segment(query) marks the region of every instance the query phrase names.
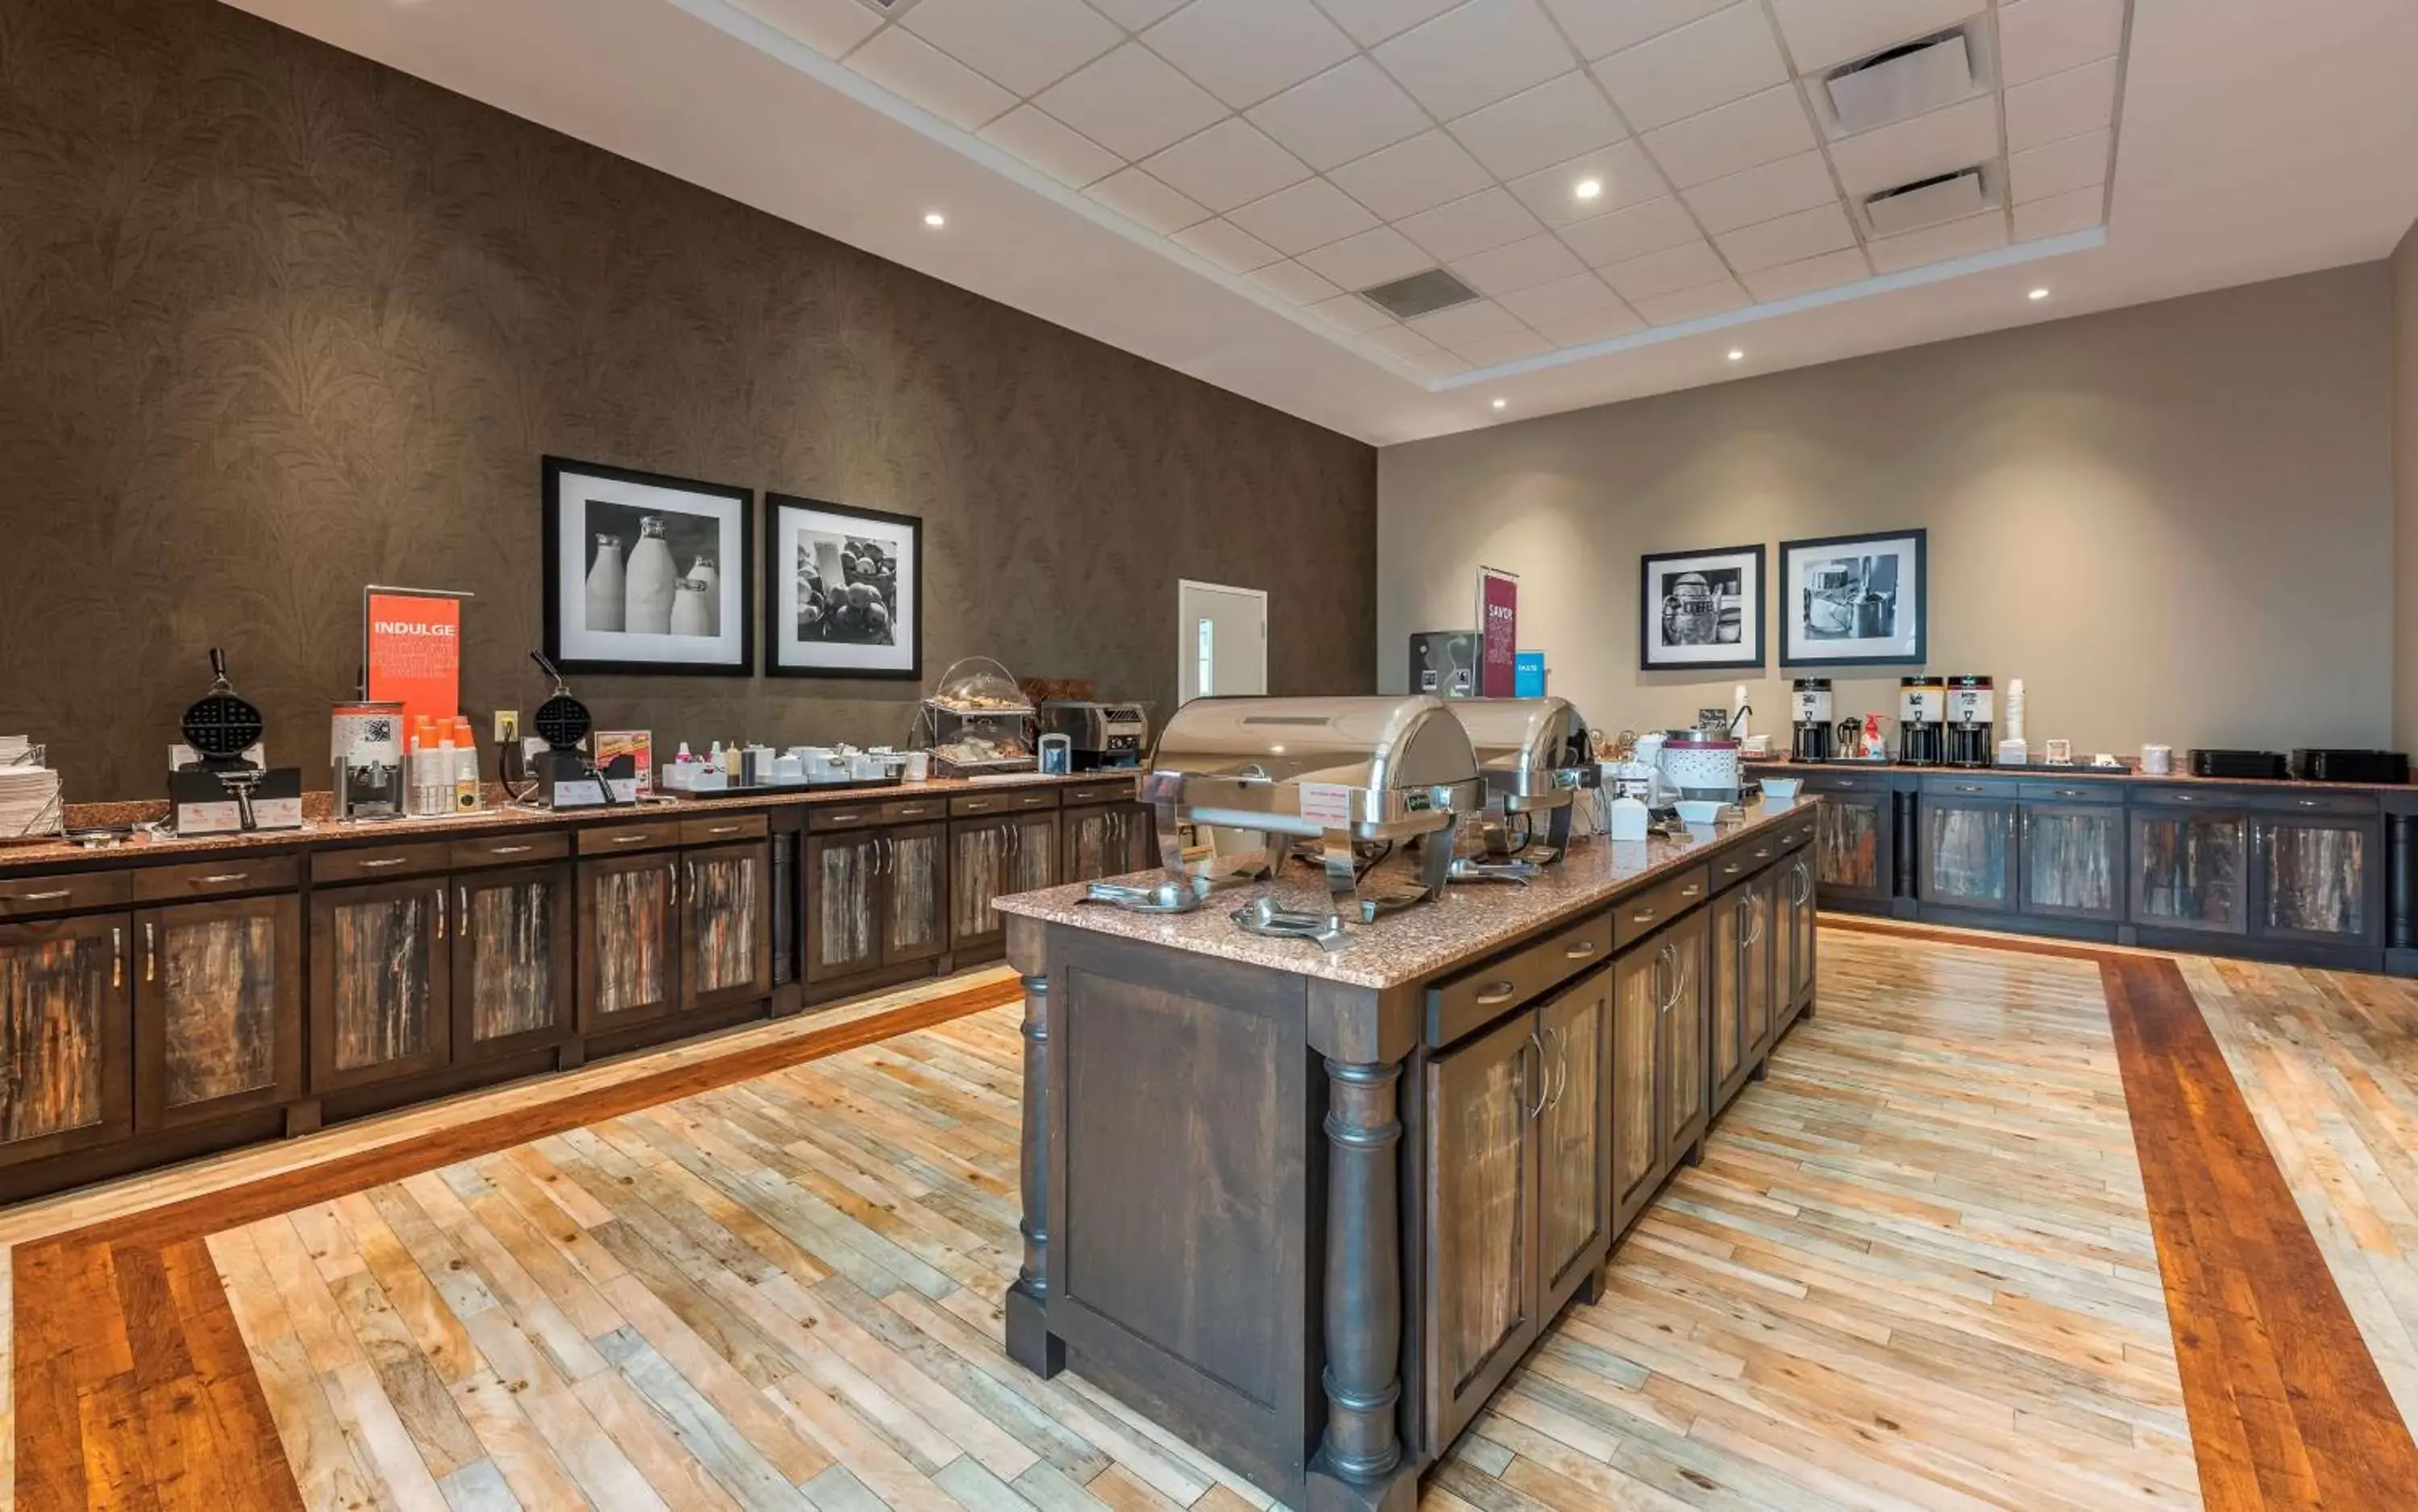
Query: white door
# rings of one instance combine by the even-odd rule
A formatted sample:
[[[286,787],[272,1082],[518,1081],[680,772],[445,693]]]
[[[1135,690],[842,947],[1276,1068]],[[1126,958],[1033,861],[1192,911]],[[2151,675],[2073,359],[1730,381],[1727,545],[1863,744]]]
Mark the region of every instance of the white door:
[[[1186,581],[1179,583],[1179,704],[1202,695],[1255,695],[1266,693],[1266,651],[1267,600],[1265,591]]]

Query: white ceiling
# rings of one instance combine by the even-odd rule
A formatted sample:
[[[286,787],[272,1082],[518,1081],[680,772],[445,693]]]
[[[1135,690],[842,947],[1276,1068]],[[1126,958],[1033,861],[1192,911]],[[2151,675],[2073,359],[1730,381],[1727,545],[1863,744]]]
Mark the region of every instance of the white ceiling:
[[[2418,4],[2379,0],[910,0],[888,20],[867,0],[233,0],[229,2],[1306,418],[1381,443],[2381,255],[2418,211],[2418,122],[2403,85],[2418,52]],[[1853,135],[1840,130],[1821,80],[1835,65],[1962,23],[1973,39],[1975,85],[1927,114]],[[1985,196],[1980,212],[1897,236],[1874,236],[1860,206],[1871,192],[1979,164]],[[1484,298],[1404,324],[1349,292],[1442,264]]]

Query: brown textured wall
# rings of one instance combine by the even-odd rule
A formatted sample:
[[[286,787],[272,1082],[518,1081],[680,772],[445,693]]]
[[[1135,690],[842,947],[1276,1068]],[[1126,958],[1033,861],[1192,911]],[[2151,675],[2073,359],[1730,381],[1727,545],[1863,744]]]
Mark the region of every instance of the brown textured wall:
[[[204,0],[0,0],[0,730],[46,740],[75,800],[152,795],[180,710],[203,690],[208,645],[227,647],[239,688],[267,712],[274,758],[322,766],[328,704],[353,692],[364,581],[468,588],[466,704],[529,708],[543,692],[523,655],[541,637],[539,457],[548,452],[923,515],[926,527],[926,673],[965,653],[996,653],[1024,675],[1094,677],[1110,693],[1172,701],[1177,577],[1270,589],[1274,691],[1366,691],[1373,664],[1375,455],[1370,449],[432,86]],[[595,677],[578,684],[605,726],[652,727],[660,739],[886,740],[903,733],[916,691],[910,684]]]

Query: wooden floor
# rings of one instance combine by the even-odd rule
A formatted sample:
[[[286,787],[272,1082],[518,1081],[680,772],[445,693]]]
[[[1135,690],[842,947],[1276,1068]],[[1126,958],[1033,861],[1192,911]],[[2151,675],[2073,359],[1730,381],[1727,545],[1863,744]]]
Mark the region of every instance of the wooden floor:
[[[788,1028],[530,1090],[0,1216],[0,1242],[14,1243],[16,1506],[894,1508],[1265,1507],[1268,1500],[1072,1375],[1043,1383],[1004,1360],[996,1301],[1014,1268],[1019,1040],[997,974],[863,1009],[853,1024]],[[1832,929],[1824,938],[1822,1001],[1615,1255],[1603,1301],[1569,1311],[1426,1486],[1431,1508],[2387,1507],[2418,1479],[2401,1413],[2418,1393],[2418,992],[2412,985],[2280,969]]]

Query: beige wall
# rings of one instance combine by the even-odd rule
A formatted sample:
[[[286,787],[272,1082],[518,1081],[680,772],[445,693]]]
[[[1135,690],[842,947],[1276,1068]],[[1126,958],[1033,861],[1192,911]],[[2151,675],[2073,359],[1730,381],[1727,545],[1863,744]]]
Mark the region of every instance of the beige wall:
[[[1522,573],[1522,645],[1548,651],[1553,688],[1604,728],[1680,724],[1747,679],[1761,729],[1783,728],[1787,705],[1774,627],[1765,673],[1642,674],[1637,667],[1639,554],[1763,542],[1793,538],[1921,526],[1930,530],[1930,670],[2026,680],[2031,738],[2129,754],[2146,741],[2190,745],[2377,744],[2391,737],[2395,617],[2391,271],[2373,264],[1742,381],[1387,449],[1379,454],[1379,686],[1402,688],[1408,633],[1468,624],[1479,561]],[[1895,667],[1884,679],[1838,677],[1838,712],[1894,711]]]
[[[2401,242],[2393,262],[2393,323],[2395,373],[2394,431],[2396,513],[2395,532],[2395,609],[2392,634],[2395,655],[2395,744],[2405,751],[2418,751],[2418,225]]]

